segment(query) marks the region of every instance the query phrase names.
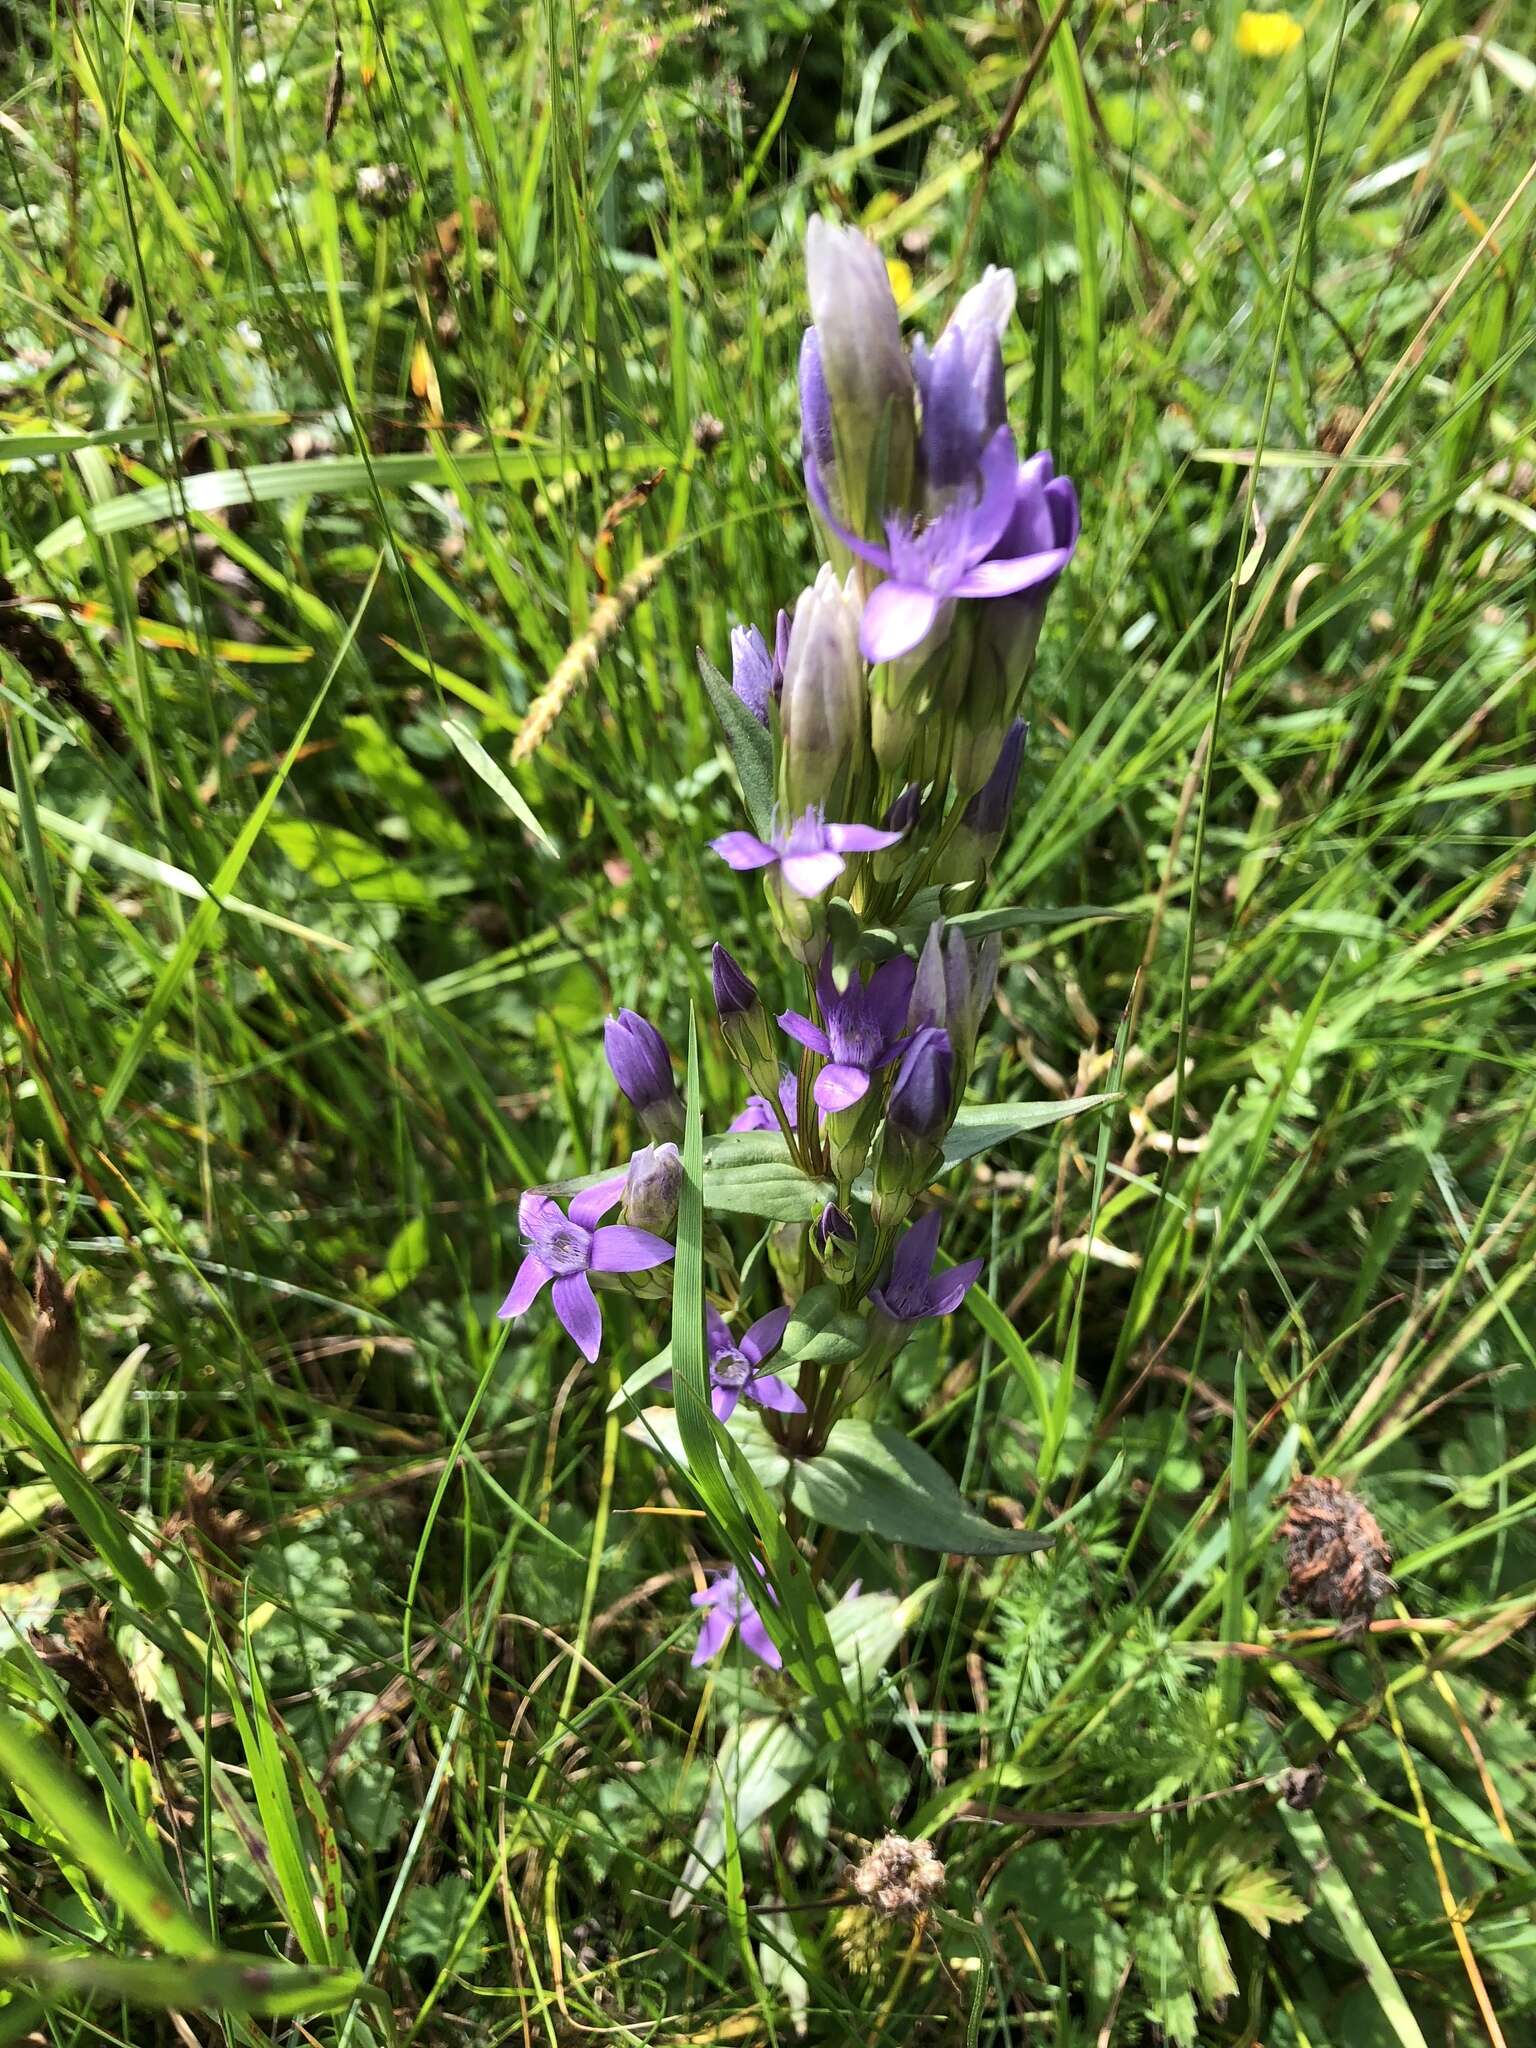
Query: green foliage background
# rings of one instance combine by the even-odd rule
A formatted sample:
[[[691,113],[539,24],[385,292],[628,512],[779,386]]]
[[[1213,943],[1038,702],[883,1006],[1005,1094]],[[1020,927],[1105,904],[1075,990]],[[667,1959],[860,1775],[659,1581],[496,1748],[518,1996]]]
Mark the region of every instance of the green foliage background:
[[[0,1583],[0,2039],[326,2042],[1201,2042],[1365,2048],[1528,2040],[1536,2015],[1530,1718],[1536,1298],[1532,323],[1536,46],[1521,7],[1316,2],[1288,55],[1255,57],[1236,6],[1005,7],[512,5],[47,7],[0,8],[0,913],[6,979],[3,1234],[23,1274],[40,1248],[79,1279],[93,1444],[77,1462],[7,1346]],[[710,1535],[607,1404],[664,1336],[643,1305],[610,1320],[624,1342],[589,1372],[548,1319],[500,1330],[522,1186],[624,1158],[636,1135],[599,1054],[602,1015],[632,1002],[684,1043],[715,935],[769,975],[757,898],[702,850],[737,804],[693,661],[791,598],[812,572],[793,388],[804,220],[821,207],[879,234],[927,331],[985,261],[1019,271],[1012,408],[1083,490],[1085,541],[1047,622],[1021,804],[997,899],[1021,905],[980,1084],[992,1101],[1122,1088],[1116,1107],[993,1154],[952,1226],[953,1251],[987,1254],[986,1301],[903,1359],[900,1419],[980,1503],[1034,1526],[1076,1508],[1049,1555],[968,1562],[836,1538],[830,1582],[922,1594],[842,1753],[769,1688],[783,1798],[719,1844],[720,1874],[668,1912],[744,1674],[691,1675],[689,1590]],[[1297,1465],[1359,1483],[1393,1543],[1398,1588],[1373,1634],[1344,1643],[1282,1605],[1278,1497]],[[885,1826],[932,1834],[949,1870],[944,1910],[916,1927],[872,1928],[845,1914],[846,1861]],[[509,760],[528,707],[597,620],[562,716],[526,764]],[[739,1101],[708,1032],[701,1076],[715,1129]],[[1318,1804],[1287,1806],[1275,1773],[1322,1757]],[[651,590],[614,627],[602,600],[640,566]]]

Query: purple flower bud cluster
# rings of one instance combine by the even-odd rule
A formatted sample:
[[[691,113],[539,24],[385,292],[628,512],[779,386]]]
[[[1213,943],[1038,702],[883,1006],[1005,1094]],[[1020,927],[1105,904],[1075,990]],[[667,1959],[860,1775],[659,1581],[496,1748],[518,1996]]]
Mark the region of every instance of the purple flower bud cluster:
[[[711,987],[722,1039],[745,1084],[745,1104],[706,1146],[705,1203],[715,1162],[734,1173],[731,1217],[706,1221],[704,1332],[710,1406],[720,1426],[768,1431],[791,1458],[816,1457],[855,1397],[867,1403],[916,1324],[954,1314],[980,1273],[981,1260],[941,1261],[942,1210],[933,1197],[997,980],[1001,942],[975,913],[1014,811],[1028,735],[1020,707],[1049,595],[1073,556],[1081,529],[1076,491],[1044,452],[1021,459],[1008,420],[1004,344],[1016,300],[1012,273],[993,268],[963,297],[934,342],[905,345],[883,258],[859,232],[815,220],[806,241],[811,326],[799,357],[807,497],[836,559],[777,619],[771,645],[756,625],[731,629],[731,687],[767,741],[725,701],[739,762],[755,746],[756,830],[728,829],[710,843],[729,870],[761,878],[780,964],[761,986],[722,944],[712,946]],[[524,1195],[518,1216],[526,1251],[500,1314],[519,1318],[549,1284],[555,1314],[586,1359],[600,1354],[603,1290],[653,1300],[671,1293],[686,1117],[667,1040],[646,1017],[622,1008],[604,1026],[606,1058],[635,1142],[627,1169],[560,1202],[544,1190]],[[769,1626],[774,1596],[760,1565],[756,1585],[730,1569],[692,1597],[703,1615],[694,1664],[714,1658],[732,1636],[771,1669],[782,1661]],[[764,999],[786,977],[804,989],[796,1007]],[[737,1214],[762,1219],[734,1249],[727,1228]]]

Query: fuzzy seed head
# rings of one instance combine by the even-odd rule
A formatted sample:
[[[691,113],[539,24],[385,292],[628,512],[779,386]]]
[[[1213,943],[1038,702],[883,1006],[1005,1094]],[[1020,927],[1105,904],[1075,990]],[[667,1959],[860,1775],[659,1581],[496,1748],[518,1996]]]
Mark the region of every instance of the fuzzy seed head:
[[[1392,1590],[1390,1550],[1377,1521],[1363,1500],[1332,1477],[1309,1476],[1298,1479],[1289,1491],[1287,1516],[1283,1525],[1290,1601],[1317,1616],[1360,1626],[1370,1619],[1380,1601]]]
[[[873,1845],[853,1871],[852,1887],[859,1900],[882,1915],[911,1920],[926,1912],[942,1894],[945,1878],[944,1866],[927,1841],[889,1834]]]

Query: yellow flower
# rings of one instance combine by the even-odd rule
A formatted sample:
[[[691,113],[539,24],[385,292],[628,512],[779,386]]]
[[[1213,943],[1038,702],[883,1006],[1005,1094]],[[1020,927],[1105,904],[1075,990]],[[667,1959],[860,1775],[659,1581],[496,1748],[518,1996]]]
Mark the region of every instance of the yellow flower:
[[[1236,35],[1237,48],[1245,55],[1266,59],[1273,59],[1286,55],[1303,39],[1303,26],[1286,11],[1262,12],[1244,9],[1239,18]]]
[[[886,258],[886,266],[894,299],[898,307],[904,305],[910,297],[913,287],[913,276],[910,266],[901,257]]]

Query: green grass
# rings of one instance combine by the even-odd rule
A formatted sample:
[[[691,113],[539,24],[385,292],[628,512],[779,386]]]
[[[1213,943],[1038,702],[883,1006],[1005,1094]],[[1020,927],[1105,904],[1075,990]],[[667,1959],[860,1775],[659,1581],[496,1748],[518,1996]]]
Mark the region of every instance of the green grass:
[[[8,1344],[1,1374],[0,2039],[366,2043],[861,2041],[1387,2048],[1526,2040],[1535,2022],[1531,1418],[1536,1405],[1536,689],[1532,337],[1536,46],[1520,6],[1317,4],[1290,56],[1244,56],[1236,8],[1078,7],[1048,53],[1036,10],[755,7],[51,8],[0,8],[0,883],[7,1111],[0,1232],[24,1275],[39,1248],[79,1279],[95,1445],[76,1459]],[[685,1048],[716,935],[766,969],[759,899],[701,851],[738,806],[693,657],[791,598],[813,570],[793,397],[804,221],[819,208],[864,221],[911,270],[910,322],[929,331],[984,262],[1017,267],[1011,410],[1080,482],[1086,535],[1042,641],[1023,794],[993,896],[1022,906],[977,1087],[992,1101],[1122,1090],[1113,1110],[1019,1139],[974,1176],[951,1250],[987,1254],[986,1296],[901,1362],[892,1412],[973,1499],[1023,1527],[1072,1513],[1047,1555],[970,1561],[832,1535],[827,1583],[913,1595],[875,1684],[845,1686],[838,1611],[798,1610],[811,1710],[770,1687],[752,1788],[737,1782],[739,1672],[689,1673],[694,1567],[750,1540],[751,1482],[718,1475],[718,1531],[608,1404],[668,1333],[648,1303],[609,1316],[624,1342],[588,1371],[548,1317],[502,1329],[521,1188],[625,1158],[637,1133],[601,1059],[601,1017],[633,1001]],[[1369,1637],[1345,1642],[1282,1606],[1278,1496],[1298,1467],[1360,1483],[1392,1542],[1398,1588]],[[846,1859],[887,1826],[932,1835],[949,1877],[938,1914],[875,1937],[845,1916]],[[599,645],[538,751],[510,762],[527,708],[596,618]],[[731,1786],[697,1900],[669,1914],[717,1759]],[[740,1101],[714,1031],[699,1031],[706,1130]],[[399,211],[359,204],[357,171],[392,162],[411,176]],[[1311,1811],[1277,1800],[1275,1773],[1327,1757]],[[603,596],[655,555],[656,584],[615,623]]]

